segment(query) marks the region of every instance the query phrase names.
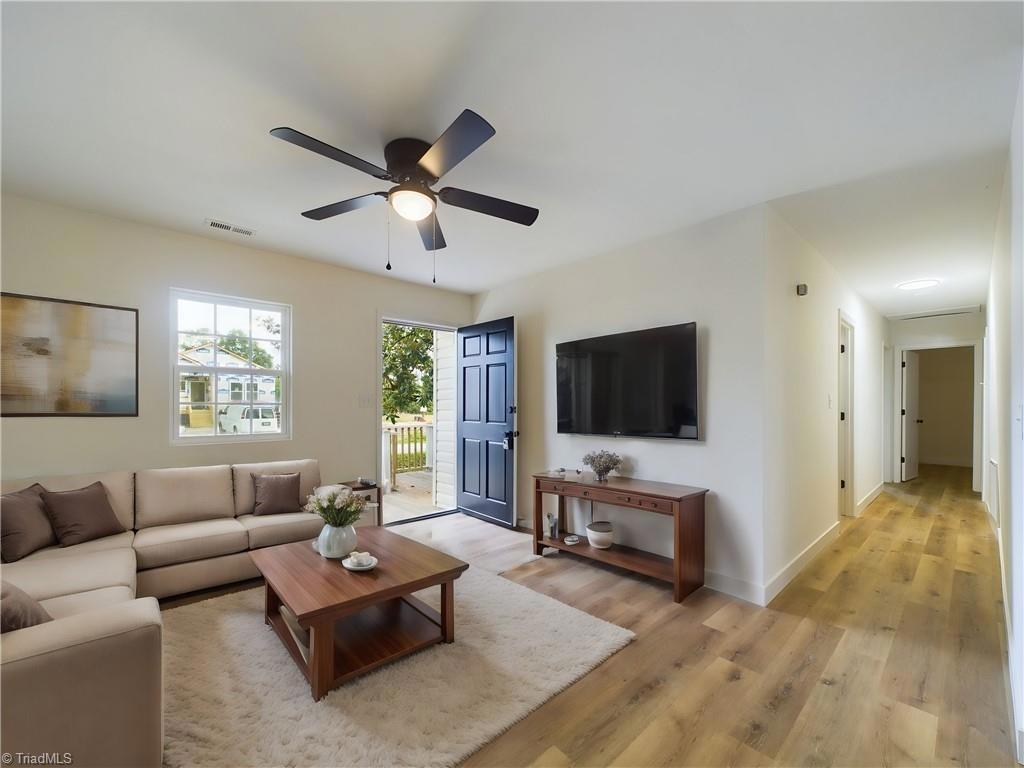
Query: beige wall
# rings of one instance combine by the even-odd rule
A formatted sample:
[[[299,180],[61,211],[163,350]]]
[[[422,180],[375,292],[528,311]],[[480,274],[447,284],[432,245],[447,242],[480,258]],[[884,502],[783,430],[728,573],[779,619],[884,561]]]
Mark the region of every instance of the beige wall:
[[[377,339],[381,314],[446,325],[465,324],[470,318],[471,300],[468,296],[206,238],[198,237],[7,195],[2,200],[2,290],[138,308],[140,312],[140,415],[136,418],[7,418],[2,421],[2,474],[5,479],[34,475],[313,457],[321,460],[324,480],[375,475],[378,422]],[[170,442],[170,401],[177,396],[171,381],[169,289],[174,286],[289,304],[293,307],[293,431],[292,440],[234,445],[178,446]]]
[[[852,363],[853,367],[853,501],[861,509],[879,492],[883,479],[883,392],[886,325],[882,316],[844,283],[837,271],[769,205],[765,209],[765,403],[765,581],[769,598],[780,590],[837,529],[839,519],[838,396],[840,313],[853,327]],[[797,296],[796,284],[807,283],[808,295]]]
[[[974,378],[973,374],[974,354],[973,346],[919,350],[919,417],[924,420],[919,429],[919,463],[970,467],[973,463]]]
[[[515,315],[518,352],[518,518],[528,525],[532,502],[530,473],[558,467],[577,468],[586,452],[605,447],[628,459],[623,473],[645,478],[706,487],[712,490],[707,501],[707,581],[717,588],[754,600],[760,600],[763,536],[762,451],[762,312],[761,209],[751,208],[616,251],[509,283],[475,298],[477,322]],[[701,388],[700,440],[641,439],[557,434],[555,345],[562,341],[690,321],[697,321]],[[663,554],[671,554],[671,520],[658,516],[596,504],[599,516],[619,524],[621,542]],[[578,532],[589,518],[589,506],[570,504]]]

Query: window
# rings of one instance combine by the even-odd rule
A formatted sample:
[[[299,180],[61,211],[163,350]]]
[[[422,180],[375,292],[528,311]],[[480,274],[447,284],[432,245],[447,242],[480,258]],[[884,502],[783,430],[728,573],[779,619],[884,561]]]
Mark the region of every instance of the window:
[[[179,443],[280,439],[290,436],[288,387],[290,371],[290,306],[181,290],[172,293],[172,349],[176,402],[172,403],[172,439]]]

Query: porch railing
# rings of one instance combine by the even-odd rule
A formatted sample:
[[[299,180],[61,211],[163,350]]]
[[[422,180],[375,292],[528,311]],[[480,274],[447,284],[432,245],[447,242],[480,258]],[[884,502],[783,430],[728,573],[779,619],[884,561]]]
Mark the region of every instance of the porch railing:
[[[388,436],[390,447],[390,467],[392,487],[398,473],[425,469],[428,465],[428,437],[426,429],[422,426],[406,426],[396,425],[383,429]]]

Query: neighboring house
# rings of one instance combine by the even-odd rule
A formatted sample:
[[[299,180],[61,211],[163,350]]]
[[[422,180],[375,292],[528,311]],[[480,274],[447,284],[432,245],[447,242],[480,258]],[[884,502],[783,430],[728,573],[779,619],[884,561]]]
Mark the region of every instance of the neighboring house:
[[[275,403],[281,399],[277,391],[278,377],[271,375],[263,376],[240,371],[236,374],[191,373],[181,375],[179,397],[183,422],[187,427],[198,428],[213,426],[212,410],[214,402],[225,404],[233,402],[244,403],[252,402]],[[178,351],[178,365],[214,367],[216,355],[216,366],[222,368],[261,369],[258,365],[252,364],[243,357],[218,345],[210,344],[205,344]]]

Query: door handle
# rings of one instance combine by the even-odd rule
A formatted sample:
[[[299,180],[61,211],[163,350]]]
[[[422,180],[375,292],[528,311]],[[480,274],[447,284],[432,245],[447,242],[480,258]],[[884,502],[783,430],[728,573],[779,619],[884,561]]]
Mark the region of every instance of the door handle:
[[[514,438],[517,433],[510,431],[506,431],[504,434],[503,443],[503,448],[508,451],[514,447]]]

